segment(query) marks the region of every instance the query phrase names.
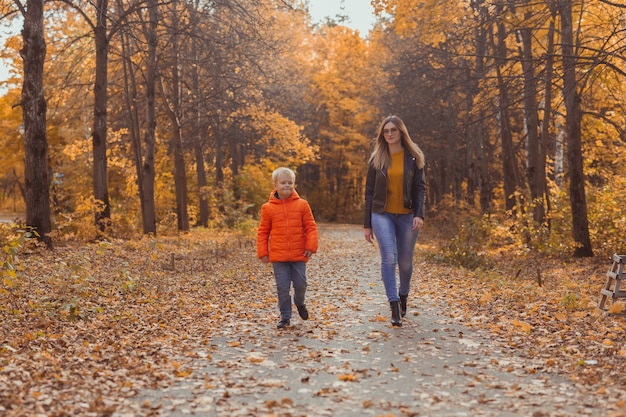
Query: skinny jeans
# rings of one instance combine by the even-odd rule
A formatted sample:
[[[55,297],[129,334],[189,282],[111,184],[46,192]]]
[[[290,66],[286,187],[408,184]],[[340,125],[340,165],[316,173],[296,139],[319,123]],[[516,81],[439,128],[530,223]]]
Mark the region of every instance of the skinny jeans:
[[[282,320],[290,320],[292,313],[292,301],[290,291],[292,284],[294,289],[294,295],[293,300],[296,306],[300,306],[305,305],[305,295],[307,286],[306,271],[306,262],[274,262],[273,267],[276,283],[279,310]]]
[[[413,266],[413,256],[419,230],[412,231],[413,213],[403,214],[385,213],[372,213],[372,230],[377,241],[381,257],[381,274],[387,298],[389,302],[399,301],[399,295],[409,295]],[[396,268],[399,274],[399,289],[396,278]]]

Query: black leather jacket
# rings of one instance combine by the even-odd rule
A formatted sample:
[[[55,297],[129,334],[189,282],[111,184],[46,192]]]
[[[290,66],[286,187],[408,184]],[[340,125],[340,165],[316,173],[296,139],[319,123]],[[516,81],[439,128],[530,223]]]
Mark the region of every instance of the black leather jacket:
[[[416,158],[405,150],[404,161],[403,187],[404,203],[404,208],[412,209],[414,217],[419,217],[424,218],[424,211],[426,191],[426,187],[424,171],[416,166]],[[382,213],[385,211],[387,191],[387,171],[375,169],[370,163],[367,173],[365,191],[364,224],[364,228],[371,228],[371,213]]]

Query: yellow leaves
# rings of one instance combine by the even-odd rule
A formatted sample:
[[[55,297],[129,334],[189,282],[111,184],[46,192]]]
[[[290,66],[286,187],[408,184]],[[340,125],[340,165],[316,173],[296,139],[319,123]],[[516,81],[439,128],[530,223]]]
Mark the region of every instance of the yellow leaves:
[[[374,318],[369,320],[371,322],[385,322],[389,320],[384,316],[382,316],[379,312]]]
[[[490,303],[493,301],[493,297],[491,293],[492,292],[484,292],[479,301],[479,304],[484,306],[485,305]]]
[[[262,105],[255,105],[244,109],[240,112],[241,116],[245,116],[251,118],[251,128],[255,130],[260,137],[259,146],[264,150],[264,154],[260,157],[268,163],[268,170],[271,171],[278,164],[286,166],[298,166],[315,158],[317,152],[317,148],[303,133],[304,128],[282,115],[269,109]]]
[[[174,368],[174,375],[177,377],[181,378],[185,378],[189,376],[194,372],[191,368],[183,369],[181,368],[181,364],[178,362],[173,361],[175,362],[170,362],[170,366]]]
[[[512,322],[515,327],[523,332],[528,333],[532,330],[532,326],[529,324],[516,319]]]
[[[249,362],[257,364],[265,361],[265,358],[260,355],[253,353],[252,353],[247,358]]]
[[[625,308],[625,304],[623,302],[619,301],[620,302],[616,302],[612,303],[608,310],[609,313],[612,314],[619,314],[623,312]]]
[[[340,381],[353,382],[354,382],[358,380],[358,376],[354,374],[339,374],[338,378]]]

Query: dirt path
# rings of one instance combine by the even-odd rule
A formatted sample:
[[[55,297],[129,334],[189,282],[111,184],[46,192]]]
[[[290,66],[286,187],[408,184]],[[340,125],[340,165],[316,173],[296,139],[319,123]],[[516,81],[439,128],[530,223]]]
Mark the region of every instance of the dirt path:
[[[363,240],[360,226],[321,226],[321,249],[308,265],[309,287],[307,298],[311,319],[305,322],[296,317],[292,321],[292,328],[280,332],[274,327],[278,318],[271,272],[268,266],[257,279],[267,279],[267,291],[236,302],[257,307],[258,316],[231,315],[204,346],[188,346],[194,355],[193,372],[169,388],[142,391],[138,396],[126,401],[115,413],[116,417],[144,415],[171,416],[334,416],[606,416],[608,412],[591,396],[581,394],[575,384],[556,375],[525,372],[524,360],[490,342],[488,335],[465,328],[443,313],[445,306],[416,289],[409,302],[409,311],[402,328],[391,328],[389,321],[389,310],[379,276],[378,249]],[[428,266],[417,255],[416,280],[429,280]]]

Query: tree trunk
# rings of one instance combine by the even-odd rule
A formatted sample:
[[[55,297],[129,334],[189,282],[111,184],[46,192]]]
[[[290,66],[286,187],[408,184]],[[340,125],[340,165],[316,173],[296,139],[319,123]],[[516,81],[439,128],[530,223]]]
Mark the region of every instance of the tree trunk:
[[[175,0],[172,4],[173,13],[171,15],[171,42],[167,42],[172,54],[171,73],[171,88],[169,100],[165,92],[165,88],[161,88],[164,102],[168,102],[165,109],[170,119],[172,127],[172,135],[170,143],[170,149],[173,155],[174,165],[174,177],[176,201],[177,225],[179,231],[188,232],[189,228],[188,201],[188,192],[185,161],[184,156],[182,138],[182,126],[183,114],[181,100],[181,94],[180,65],[179,52],[180,48],[178,34],[178,1]]]
[[[188,191],[184,155],[183,151],[181,131],[183,129],[178,125],[174,123],[173,128],[172,148],[174,159],[174,175],[176,196],[177,222],[178,230],[185,232],[189,231],[188,198]]]
[[[578,91],[576,72],[576,59],[574,47],[571,0],[561,0],[559,3],[561,19],[563,66],[563,93],[566,111],[565,126],[567,145],[567,158],[569,167],[570,193],[570,201],[572,216],[572,226],[573,238],[577,245],[574,253],[574,257],[592,257],[593,253],[590,239],[587,212],[581,133],[581,122],[582,116],[580,95]]]
[[[500,135],[502,147],[502,159],[503,175],[505,198],[505,206],[507,211],[514,211],[517,204],[516,193],[519,187],[519,173],[514,148],[510,123],[509,106],[508,87],[504,81],[500,66],[504,65],[507,56],[506,39],[506,32],[503,23],[498,23],[496,53],[496,68],[498,83],[499,98],[498,109],[500,128]]]
[[[523,28],[518,31],[521,38],[522,47],[520,52],[524,83],[523,90],[523,94],[525,129],[527,136],[527,174],[531,197],[531,202],[533,209],[533,219],[537,225],[543,225],[545,218],[544,198],[546,179],[545,158],[541,159],[544,152],[542,144],[540,140],[539,131],[538,106],[536,97],[537,93],[537,83],[534,70],[534,61],[532,47],[532,38],[533,34],[531,28]],[[526,15],[525,20],[531,19],[529,15]]]
[[[193,143],[198,191],[199,217],[196,225],[208,227],[209,213],[209,208],[207,194],[207,176],[205,168],[202,141],[203,136],[206,129],[201,129],[202,124],[201,122],[203,113],[200,98],[202,95],[200,88],[198,65],[197,58],[193,66],[192,73],[192,82],[195,100],[194,99],[195,114],[193,120],[193,136],[195,139]],[[194,60],[197,56],[197,44],[194,40],[193,48]]]
[[[493,182],[489,174],[492,155],[492,148],[485,130],[484,120],[486,120],[484,110],[479,109],[477,114],[470,120],[469,127],[468,148],[471,148],[475,158],[469,166],[472,177],[476,178],[476,186],[479,191],[480,208],[482,213],[489,213],[493,189]],[[468,83],[470,87],[467,102],[468,115],[474,114],[473,108],[475,98],[480,92],[479,82],[485,78],[485,60],[487,53],[487,22],[490,17],[488,8],[479,2],[475,2],[471,4],[475,11],[475,15],[478,20],[475,31],[476,56],[475,61],[475,73]]]
[[[541,135],[540,140],[542,153],[539,157],[541,163],[545,170],[547,161],[548,145],[550,142],[550,127],[552,124],[552,99],[554,55],[555,11],[553,12],[550,22],[547,37],[547,45],[545,67],[544,94],[544,103],[543,118],[541,124]],[[546,211],[550,212],[550,204],[549,191],[547,183],[547,172],[544,171],[543,175],[545,187],[541,198],[545,201],[545,205]],[[547,223],[548,228],[550,228],[550,221],[548,216]]]
[[[25,164],[25,185],[26,223],[36,231],[39,239],[47,244],[48,248],[52,248],[52,241],[48,234],[51,230],[49,177],[48,166],[48,149],[46,127],[46,104],[43,84],[46,49],[44,30],[43,0],[29,0],[24,15],[24,23],[22,32],[23,40],[23,47],[21,51],[24,73],[21,102],[23,113]]]
[[[95,214],[95,223],[99,233],[105,232],[110,226],[110,206],[108,192],[107,163],[107,106],[108,58],[109,42],[107,36],[107,22],[108,0],[98,0],[97,9],[97,19],[94,31],[96,58],[94,93],[94,114],[92,138],[93,158],[93,188],[94,198],[98,203]]]
[[[156,69],[157,64],[156,60],[158,40],[156,30],[158,22],[158,5],[156,0],[148,0],[148,6],[149,20],[148,31],[146,35],[148,47],[148,56],[146,66],[146,113],[147,115],[145,137],[145,158],[142,165],[142,184],[144,200],[144,234],[149,234],[156,235],[156,214],[154,196],[155,166],[156,106]]]
[[[143,148],[141,136],[142,136],[140,114],[138,95],[137,76],[133,64],[129,58],[135,53],[133,50],[127,33],[121,32],[121,39],[125,88],[125,92],[129,131],[132,141],[132,147],[134,154],[138,191],[140,202],[143,231],[144,234],[152,234],[156,233],[156,220],[154,198],[154,144],[147,143],[145,153]],[[146,175],[153,180],[145,179]]]

